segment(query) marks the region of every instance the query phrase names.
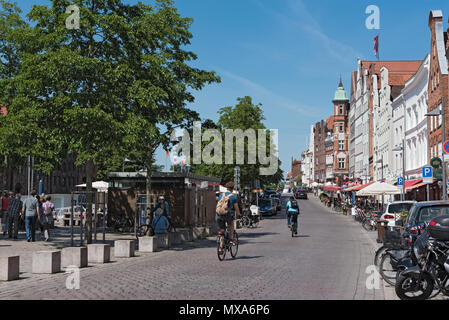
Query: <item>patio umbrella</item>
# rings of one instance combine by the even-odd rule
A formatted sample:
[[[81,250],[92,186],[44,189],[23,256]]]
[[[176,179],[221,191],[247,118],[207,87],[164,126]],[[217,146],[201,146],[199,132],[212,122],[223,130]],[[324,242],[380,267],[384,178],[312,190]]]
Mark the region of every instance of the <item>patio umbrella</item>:
[[[107,191],[109,184],[107,182],[101,181],[97,181],[92,183],[92,187],[93,189],[97,189],[103,191]],[[86,184],[79,184],[81,185],[77,185],[76,187],[86,187]]]
[[[388,183],[383,182],[376,182],[364,188],[356,193],[357,196],[367,196],[384,195],[399,194],[401,193],[400,189]]]

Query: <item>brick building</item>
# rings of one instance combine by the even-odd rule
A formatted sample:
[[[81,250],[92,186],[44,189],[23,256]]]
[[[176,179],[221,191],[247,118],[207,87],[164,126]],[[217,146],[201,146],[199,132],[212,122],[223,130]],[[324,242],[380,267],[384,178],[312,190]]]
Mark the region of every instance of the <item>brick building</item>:
[[[327,124],[325,120],[321,120],[322,121],[315,123],[314,138],[314,180],[315,182],[324,184],[326,179],[326,162],[325,164],[326,159],[325,140],[327,136],[328,129],[327,128]]]

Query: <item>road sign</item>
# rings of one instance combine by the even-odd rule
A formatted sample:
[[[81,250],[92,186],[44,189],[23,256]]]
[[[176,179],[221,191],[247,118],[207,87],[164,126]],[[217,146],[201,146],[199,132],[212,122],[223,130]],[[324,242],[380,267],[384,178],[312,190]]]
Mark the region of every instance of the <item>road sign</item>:
[[[399,178],[398,179],[397,185],[399,186],[403,186],[404,184],[404,179],[401,177]]]
[[[444,151],[448,154],[449,154],[449,140],[445,142],[443,146]]]
[[[449,162],[449,154],[444,154],[443,157],[444,162]]]
[[[434,169],[433,172],[433,177],[439,180],[442,180],[442,169]]]
[[[434,158],[430,161],[430,165],[434,168],[436,169],[440,167],[442,164],[442,160],[440,158],[436,157]]]
[[[432,167],[423,167],[422,172],[422,177],[425,178],[431,178],[433,176],[433,172]]]

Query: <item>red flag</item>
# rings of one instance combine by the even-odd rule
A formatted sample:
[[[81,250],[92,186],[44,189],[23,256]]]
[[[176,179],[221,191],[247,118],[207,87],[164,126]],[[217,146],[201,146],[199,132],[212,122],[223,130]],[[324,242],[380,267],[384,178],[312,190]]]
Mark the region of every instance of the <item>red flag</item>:
[[[375,56],[379,59],[379,50],[378,52],[379,46],[379,35],[377,35],[374,39],[374,52]]]

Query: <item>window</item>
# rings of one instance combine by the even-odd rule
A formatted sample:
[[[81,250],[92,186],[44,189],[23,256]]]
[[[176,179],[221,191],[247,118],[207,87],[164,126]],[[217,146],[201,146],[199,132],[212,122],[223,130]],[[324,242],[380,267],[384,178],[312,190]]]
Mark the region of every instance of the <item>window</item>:
[[[343,132],[343,124],[339,124],[339,128],[340,132]]]
[[[338,169],[345,169],[345,159],[343,158],[339,158],[338,161]]]
[[[343,109],[344,111],[343,106],[340,106],[340,110],[339,114],[342,115],[343,115],[343,111],[344,113]]]
[[[344,150],[344,140],[339,140],[339,150],[342,151]]]

